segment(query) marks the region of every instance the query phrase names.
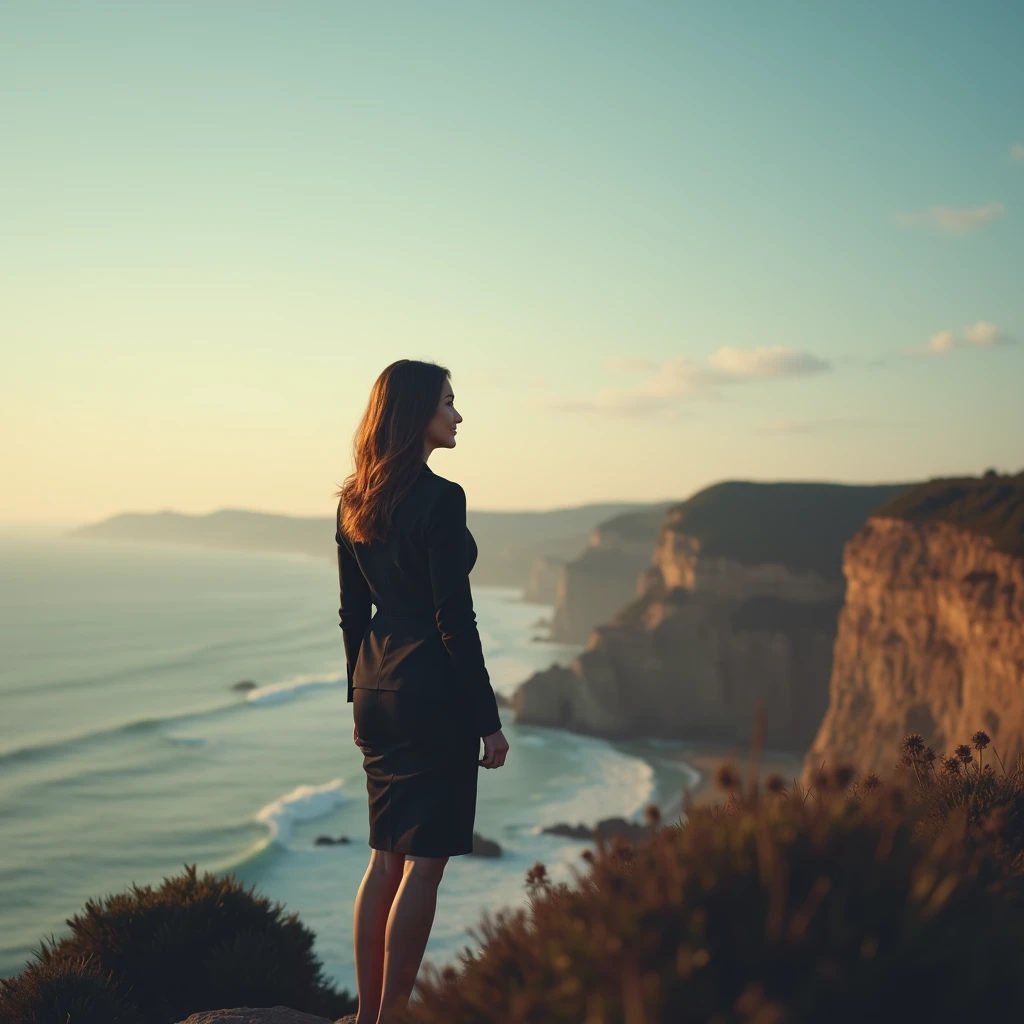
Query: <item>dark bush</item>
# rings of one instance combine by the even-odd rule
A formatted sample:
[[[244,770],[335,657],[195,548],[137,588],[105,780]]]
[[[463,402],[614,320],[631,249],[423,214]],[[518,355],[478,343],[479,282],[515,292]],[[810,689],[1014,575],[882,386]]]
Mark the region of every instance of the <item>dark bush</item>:
[[[133,1000],[144,1024],[166,1024],[184,1019],[194,1012],[245,1005],[282,1005],[333,1019],[356,1010],[356,1000],[326,983],[320,961],[312,951],[315,935],[299,922],[297,914],[283,915],[284,906],[252,893],[233,876],[197,875],[195,865],[185,865],[185,874],[165,879],[159,888],[133,886],[129,892],[87,902],[83,912],[67,920],[72,935],[42,945],[38,954],[39,970],[57,973],[65,963],[88,960],[108,975],[113,994]]]
[[[898,783],[854,782],[850,770],[826,772],[815,791],[788,790],[773,778],[766,793],[732,779],[728,805],[691,811],[686,825],[667,824],[635,848],[622,841],[585,851],[591,869],[571,885],[551,885],[541,863],[529,873],[530,908],[483,917],[481,949],[462,953],[461,970],[427,968],[417,997],[403,1014],[403,1024],[523,1024],[527,1022],[781,1024],[930,1021],[964,1023],[996,1009],[1001,1019],[1024,1019],[1024,988],[1017,973],[1024,951],[1024,889],[1020,875],[1006,872],[990,846],[965,844],[956,828],[922,827],[922,813]]]
[[[103,971],[92,957],[76,957],[42,962],[38,957],[14,978],[0,979],[0,1020],[5,1024],[113,1024],[142,1024],[143,1019],[131,1002],[118,996],[111,982],[110,972]]]

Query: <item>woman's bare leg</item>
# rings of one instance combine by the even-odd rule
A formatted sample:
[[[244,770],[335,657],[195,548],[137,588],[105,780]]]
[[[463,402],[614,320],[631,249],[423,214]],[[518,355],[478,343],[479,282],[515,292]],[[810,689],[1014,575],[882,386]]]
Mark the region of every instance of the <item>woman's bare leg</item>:
[[[426,857],[407,855],[403,869],[403,877],[393,901],[387,922],[385,945],[384,976],[379,1016],[376,1024],[390,1024],[389,1015],[396,1009],[407,1005],[414,986],[433,922],[438,889],[448,857]]]
[[[368,866],[357,894],[353,911],[354,953],[357,983],[358,1011],[356,1017],[357,1024],[377,1024],[383,981],[386,926],[392,901],[402,879],[404,854],[372,849]]]

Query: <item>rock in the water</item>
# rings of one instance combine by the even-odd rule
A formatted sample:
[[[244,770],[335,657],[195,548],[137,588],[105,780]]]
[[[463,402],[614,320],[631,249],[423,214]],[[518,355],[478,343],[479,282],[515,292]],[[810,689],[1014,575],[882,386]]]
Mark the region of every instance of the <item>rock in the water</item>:
[[[639,842],[652,836],[651,827],[630,822],[621,817],[611,817],[599,821],[595,827],[589,828],[581,823],[574,826],[566,823],[561,823],[540,829],[542,833],[579,839],[592,840],[598,837],[609,841],[616,835],[621,835],[631,842]]]
[[[197,1012],[178,1024],[332,1024],[327,1018],[308,1014],[282,1005],[271,1007],[256,1008],[244,1007]],[[355,1021],[355,1015],[348,1015],[333,1024],[348,1024]]]
[[[238,691],[249,691],[258,688],[258,684],[252,681],[244,680],[233,684],[232,689]]]
[[[552,826],[541,828],[542,834],[551,834],[571,838],[588,840],[593,838],[593,834],[594,830],[582,824],[573,826],[566,823],[559,823]]]
[[[327,835],[319,835],[315,841],[315,845],[325,845],[346,844],[350,843],[349,837],[344,836],[340,836],[336,839]]]
[[[499,857],[502,853],[500,846],[496,841],[489,840],[474,832],[472,839],[473,844],[471,854],[474,855],[488,857]]]

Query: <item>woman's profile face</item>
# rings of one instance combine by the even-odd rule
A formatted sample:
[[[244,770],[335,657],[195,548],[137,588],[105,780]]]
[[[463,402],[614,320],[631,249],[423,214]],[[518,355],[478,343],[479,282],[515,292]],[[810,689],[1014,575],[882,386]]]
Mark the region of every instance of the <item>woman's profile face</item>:
[[[431,449],[439,447],[454,448],[456,444],[456,425],[461,422],[463,418],[456,410],[454,406],[454,393],[449,379],[445,378],[437,408],[427,427],[426,436],[427,447]]]

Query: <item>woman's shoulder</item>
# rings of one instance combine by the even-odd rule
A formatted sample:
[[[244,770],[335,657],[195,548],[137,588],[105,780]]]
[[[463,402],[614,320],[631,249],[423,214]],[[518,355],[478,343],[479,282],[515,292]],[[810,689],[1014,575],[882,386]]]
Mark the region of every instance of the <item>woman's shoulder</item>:
[[[431,471],[422,472],[420,478],[426,485],[432,489],[434,493],[446,493],[450,494],[455,493],[465,495],[464,490],[460,484],[456,482]]]
[[[420,476],[418,484],[429,505],[430,514],[440,514],[447,516],[464,511],[466,502],[466,495],[462,486],[457,482],[429,471],[424,471]]]

